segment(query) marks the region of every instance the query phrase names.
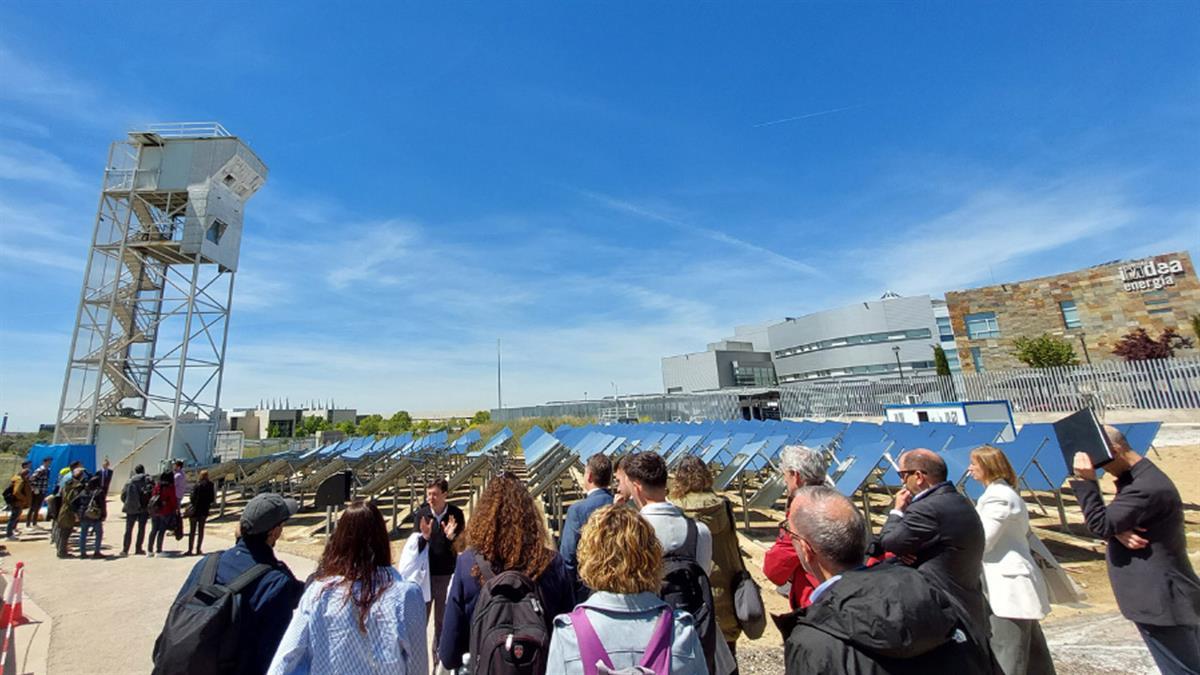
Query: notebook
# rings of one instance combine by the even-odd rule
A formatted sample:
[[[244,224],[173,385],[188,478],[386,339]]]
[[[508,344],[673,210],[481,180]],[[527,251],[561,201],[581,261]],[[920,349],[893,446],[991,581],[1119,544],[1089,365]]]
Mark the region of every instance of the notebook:
[[[1101,467],[1114,459],[1113,451],[1107,436],[1091,409],[1083,409],[1053,423],[1054,430],[1067,467],[1073,467],[1075,453],[1082,452],[1088,454],[1094,468]]]

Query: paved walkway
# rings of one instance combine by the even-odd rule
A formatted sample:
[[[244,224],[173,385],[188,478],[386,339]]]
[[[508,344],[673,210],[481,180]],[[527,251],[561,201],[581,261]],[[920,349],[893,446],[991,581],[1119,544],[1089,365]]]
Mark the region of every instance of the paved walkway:
[[[37,657],[31,657],[29,670],[20,672],[133,674],[150,672],[153,643],[160,631],[170,605],[198,558],[179,555],[187,542],[174,542],[170,536],[166,548],[176,550],[165,557],[148,558],[141,556],[103,560],[83,559],[57,559],[50,543],[48,531],[26,530],[18,541],[6,542],[10,555],[3,564],[7,571],[18,561],[25,562],[25,596],[47,614],[52,624],[45,670],[36,668]],[[103,553],[111,555],[119,554],[124,521],[106,522]],[[279,556],[301,580],[315,569],[315,561],[283,553]],[[206,547],[215,551],[233,544],[228,540],[206,537]],[[28,643],[18,637],[18,659]]]

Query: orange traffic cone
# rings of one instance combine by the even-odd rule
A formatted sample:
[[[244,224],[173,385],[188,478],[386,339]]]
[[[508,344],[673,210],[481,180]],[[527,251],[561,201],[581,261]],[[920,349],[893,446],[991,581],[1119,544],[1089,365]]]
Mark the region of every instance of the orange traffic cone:
[[[9,588],[3,607],[0,611],[0,628],[4,628],[10,625],[22,625],[30,621],[24,616],[22,608],[22,591],[24,567],[23,562],[18,562],[14,571],[12,584]]]
[[[10,621],[12,625],[24,625],[30,621],[23,613],[22,605],[23,599],[23,589],[24,567],[23,562],[18,562],[14,574],[14,584],[16,587],[13,603],[11,607],[11,612]]]
[[[2,605],[0,605],[0,630],[8,626],[11,618],[11,605],[15,588],[15,576],[13,581],[7,584],[5,591]]]

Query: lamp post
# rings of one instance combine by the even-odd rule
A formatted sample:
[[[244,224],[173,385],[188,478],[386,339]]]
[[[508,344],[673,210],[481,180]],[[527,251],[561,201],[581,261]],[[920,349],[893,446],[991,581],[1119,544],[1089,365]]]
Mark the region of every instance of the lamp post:
[[[900,348],[899,344],[892,347],[896,360],[898,371],[900,378],[901,384],[903,385],[905,381],[902,369],[902,366],[900,358]]]

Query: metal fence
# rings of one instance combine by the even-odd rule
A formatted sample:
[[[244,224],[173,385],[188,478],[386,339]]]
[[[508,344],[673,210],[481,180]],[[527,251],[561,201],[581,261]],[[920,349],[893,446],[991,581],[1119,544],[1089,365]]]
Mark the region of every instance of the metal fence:
[[[698,394],[674,394],[621,396],[616,404],[612,399],[593,401],[556,402],[542,405],[496,409],[492,409],[491,416],[492,421],[507,422],[527,418],[566,417],[602,418],[611,412],[618,418],[633,410],[639,419],[647,418],[653,421],[679,421],[732,419],[740,414],[738,405],[739,397],[738,389]]]
[[[788,418],[884,416],[884,406],[912,401],[937,402],[1008,400],[1016,412],[1070,412],[1087,406],[1097,410],[1144,409],[1200,409],[1200,358],[1190,357],[1133,362],[1105,361],[1072,367],[1024,369],[943,376],[921,376],[870,382],[844,382],[832,381],[784,384],[778,387],[781,416]],[[635,403],[638,417],[659,421],[718,420],[741,417],[740,390],[730,389],[696,394],[646,395],[621,397],[620,404]],[[614,405],[611,400],[560,403],[492,410],[492,420],[506,422],[522,418],[569,416],[595,418]],[[761,395],[762,389],[749,390]]]
[[[784,417],[882,416],[884,405],[909,401],[938,402],[1008,400],[1016,412],[1068,412],[1088,407],[1100,410],[1129,409],[1200,409],[1200,358],[1174,358],[1138,362],[1108,361],[1070,367],[1025,369],[940,376],[906,377],[903,382],[896,380],[862,383],[827,382],[791,384],[780,387],[781,411]]]

